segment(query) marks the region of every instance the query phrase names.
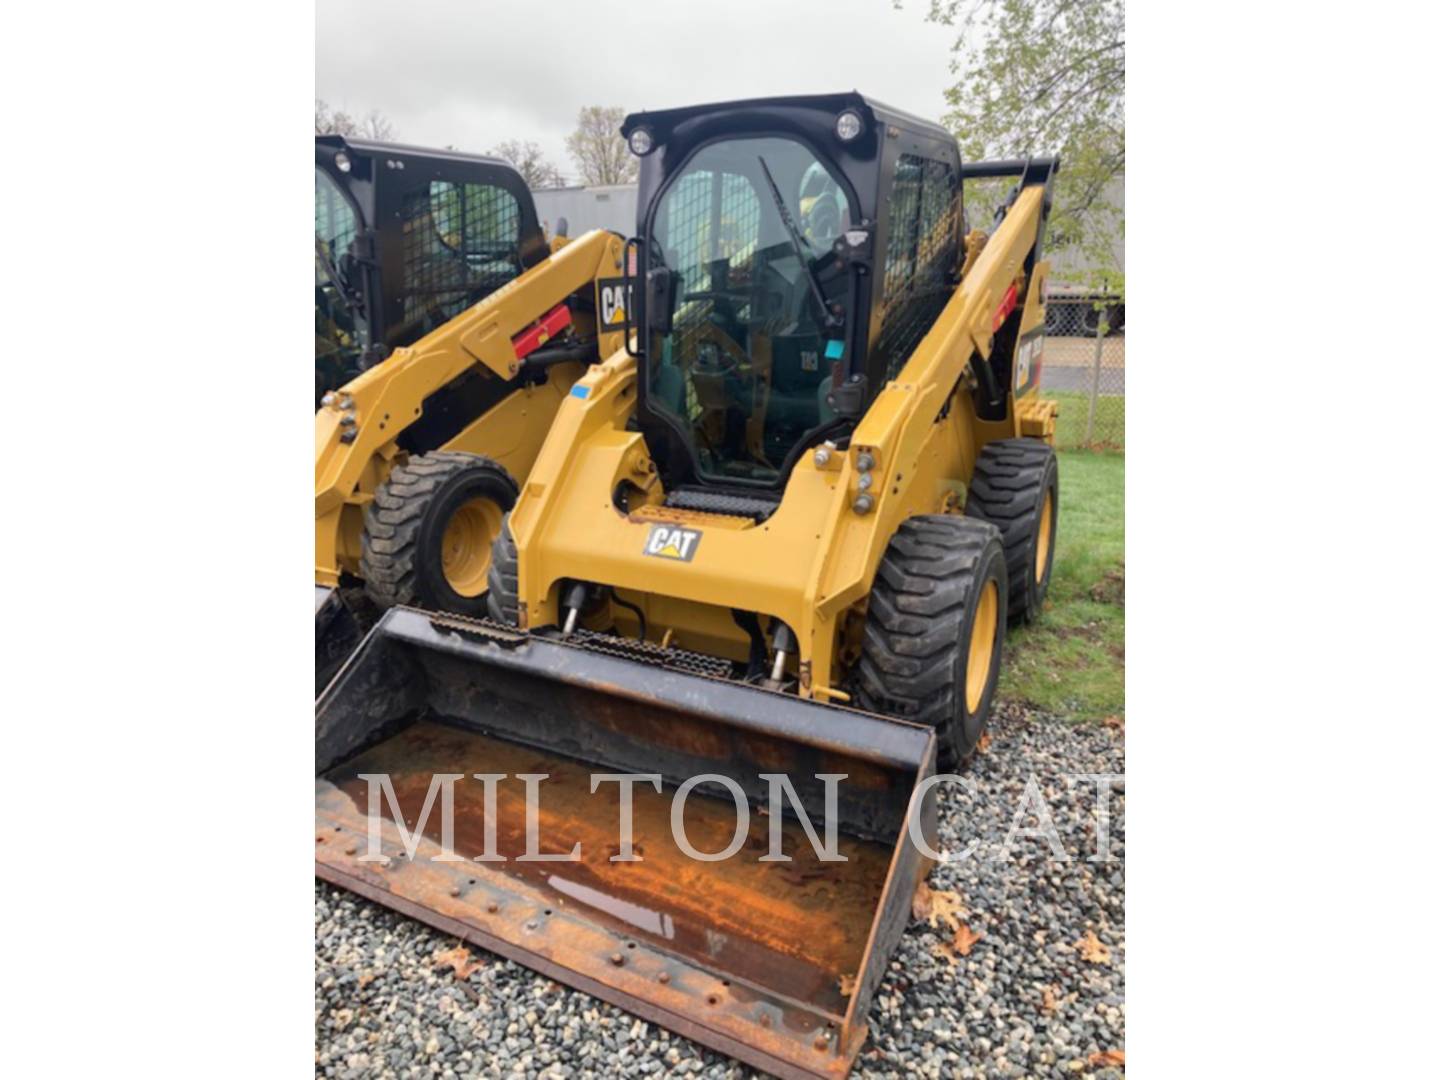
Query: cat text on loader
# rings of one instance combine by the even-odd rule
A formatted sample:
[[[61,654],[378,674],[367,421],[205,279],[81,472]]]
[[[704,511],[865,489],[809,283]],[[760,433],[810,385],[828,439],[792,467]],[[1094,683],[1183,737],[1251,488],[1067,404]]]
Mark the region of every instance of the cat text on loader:
[[[401,603],[465,614],[483,614],[492,543],[534,461],[555,413],[586,366],[621,347],[624,313],[615,300],[623,286],[620,237],[598,230],[571,241],[499,289],[407,347],[398,348],[326,399],[316,416],[316,691],[321,691],[379,612]]]
[[[908,919],[912,895],[936,843],[935,775],[973,752],[990,709],[1007,621],[1037,615],[1049,577],[1057,510],[1052,407],[1036,400],[1046,264],[1039,258],[1054,160],[961,166],[955,139],[941,128],[849,93],[740,102],[632,115],[622,130],[641,160],[634,337],[571,388],[495,548],[486,621],[391,610],[317,704],[317,874],[783,1077],[845,1076],[866,1038],[866,1013]],[[1014,176],[1016,185],[989,235],[964,229],[962,176]],[[384,863],[361,861],[379,775],[397,792],[391,809],[419,838],[384,821]],[[436,775],[453,776],[453,836],[438,827]],[[526,837],[525,785],[539,784],[537,828]],[[427,859],[449,840],[458,862]],[[623,797],[617,774],[641,774]]]

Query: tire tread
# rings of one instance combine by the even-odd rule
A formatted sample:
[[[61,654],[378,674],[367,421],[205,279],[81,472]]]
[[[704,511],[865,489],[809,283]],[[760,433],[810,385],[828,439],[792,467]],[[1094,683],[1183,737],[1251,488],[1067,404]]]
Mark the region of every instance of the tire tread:
[[[463,473],[478,468],[496,475],[518,496],[518,486],[505,468],[487,457],[458,451],[432,451],[396,466],[377,490],[365,513],[361,539],[360,573],[368,597],[381,608],[417,604],[417,566],[420,532],[433,498],[448,482]]]
[[[960,638],[978,575],[986,565],[987,549],[1000,544],[999,530],[987,521],[951,515],[916,516],[901,524],[886,550],[872,586],[859,660],[850,679],[860,708],[929,725],[936,729],[942,767],[953,764],[957,756],[950,727],[959,713]]]
[[[999,529],[1004,549],[1009,582],[1008,610],[1010,623],[1033,621],[1037,617],[1044,596],[1033,581],[1033,538],[1038,526],[1048,474],[1055,470],[1053,447],[1034,437],[992,441],[984,446],[977,460],[965,508],[968,517],[989,522]],[[1058,513],[1058,488],[1052,512]]]

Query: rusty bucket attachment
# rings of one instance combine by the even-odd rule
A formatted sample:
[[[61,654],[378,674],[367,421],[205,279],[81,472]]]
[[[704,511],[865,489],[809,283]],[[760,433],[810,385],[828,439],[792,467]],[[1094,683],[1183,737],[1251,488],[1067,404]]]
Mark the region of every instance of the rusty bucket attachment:
[[[323,878],[780,1077],[844,1077],[864,1041],[868,1006],[908,920],[912,894],[925,866],[909,829],[935,843],[934,791],[922,798],[916,786],[935,769],[931,729],[722,679],[710,658],[592,634],[564,641],[486,623],[395,608],[385,615],[317,701],[316,874]],[[631,787],[631,851],[623,849],[621,784],[593,774],[659,774],[661,790],[642,780]],[[833,846],[825,811],[825,784],[835,793]],[[527,786],[538,792],[538,810],[527,831]],[[787,776],[792,790],[776,797],[776,774]],[[446,835],[443,808],[450,801],[454,828]],[[370,851],[372,804],[379,845]],[[719,862],[694,858],[729,851]],[[821,860],[817,848],[846,861]]]
[[[338,589],[316,585],[315,592],[315,658],[316,696],[320,694],[329,683],[345,660],[361,641],[362,633],[359,620],[344,602]]]

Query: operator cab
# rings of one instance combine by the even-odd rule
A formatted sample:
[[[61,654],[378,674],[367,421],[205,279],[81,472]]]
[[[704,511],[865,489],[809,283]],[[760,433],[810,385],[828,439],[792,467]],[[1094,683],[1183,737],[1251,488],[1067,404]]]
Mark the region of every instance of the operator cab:
[[[645,281],[639,298],[641,390],[637,417],[669,491],[715,489],[774,503],[799,455],[826,439],[843,441],[875,393],[896,372],[949,300],[958,273],[962,238],[959,152],[954,138],[942,128],[850,93],[754,100],[630,115],[621,130],[640,159],[638,233]]]
[[[546,256],[548,251],[529,190],[513,165],[496,158],[328,135],[315,136],[316,321],[316,397],[341,386],[400,346],[409,345],[503,286]]]

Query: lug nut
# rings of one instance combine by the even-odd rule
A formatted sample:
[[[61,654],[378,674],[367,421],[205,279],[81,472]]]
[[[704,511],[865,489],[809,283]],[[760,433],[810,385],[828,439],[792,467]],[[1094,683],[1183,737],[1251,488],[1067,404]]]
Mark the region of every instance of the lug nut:
[[[852,504],[852,510],[858,515],[868,514],[873,507],[873,498],[868,494],[861,494],[856,498]]]
[[[831,459],[831,453],[828,448],[822,446],[815,451],[814,457],[814,461],[817,467],[824,467]]]
[[[876,463],[875,458],[869,451],[859,453],[856,463],[858,470],[862,472],[868,472],[874,468]]]
[[[334,405],[337,399],[336,394],[332,391],[324,394],[321,400],[322,406],[328,407]]]
[[[623,954],[617,952],[612,954],[610,957],[610,962],[616,966],[622,966],[625,961]]]
[[[858,481],[858,488],[862,491],[866,491],[872,486],[873,478],[871,473],[862,473]]]

